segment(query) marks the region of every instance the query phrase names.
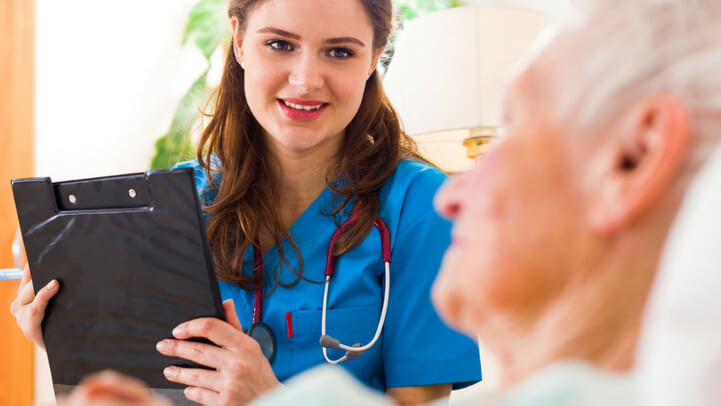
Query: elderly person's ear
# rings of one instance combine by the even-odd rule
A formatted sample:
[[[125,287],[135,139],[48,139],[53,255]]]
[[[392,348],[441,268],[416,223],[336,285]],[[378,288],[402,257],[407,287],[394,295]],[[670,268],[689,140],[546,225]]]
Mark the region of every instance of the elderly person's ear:
[[[590,214],[590,223],[595,230],[602,233],[612,233],[629,225],[653,207],[670,190],[679,174],[687,156],[692,133],[689,113],[681,101],[671,96],[663,95],[648,99],[625,114],[618,125],[611,126],[615,136],[606,136],[602,147],[604,152],[598,155],[604,160],[600,167],[598,183],[600,193],[593,201]]]

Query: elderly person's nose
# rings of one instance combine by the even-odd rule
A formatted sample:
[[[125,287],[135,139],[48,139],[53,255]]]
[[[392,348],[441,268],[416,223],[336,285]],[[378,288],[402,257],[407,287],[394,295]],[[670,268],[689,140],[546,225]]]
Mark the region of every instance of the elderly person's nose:
[[[300,90],[301,93],[308,94],[323,87],[324,81],[323,72],[317,57],[310,54],[304,54],[297,59],[292,67],[289,77],[289,84],[294,87]]]
[[[437,212],[444,217],[449,219],[453,219],[463,210],[463,198],[465,195],[464,191],[469,179],[469,173],[464,173],[462,174],[456,175],[445,182],[445,183],[437,193],[434,200],[434,204]]]

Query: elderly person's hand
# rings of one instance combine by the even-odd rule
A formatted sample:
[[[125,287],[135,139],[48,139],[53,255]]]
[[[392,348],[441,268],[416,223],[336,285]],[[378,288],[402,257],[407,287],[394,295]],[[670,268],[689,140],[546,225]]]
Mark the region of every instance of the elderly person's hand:
[[[58,399],[57,406],[173,406],[167,399],[152,394],[147,386],[137,379],[127,377],[111,371],[105,371],[87,378],[69,395]]]
[[[187,385],[185,395],[188,399],[205,405],[226,404],[246,404],[261,394],[280,385],[268,361],[263,354],[258,343],[244,333],[234,309],[233,300],[223,301],[227,322],[212,318],[201,318],[182,323],[173,330],[173,335],[177,340],[170,339],[159,342],[157,346],[159,352],[168,356],[184,358],[212,368],[212,370],[187,368],[171,366],[164,370],[167,380]],[[204,337],[218,346],[188,341],[181,341],[192,337]]]

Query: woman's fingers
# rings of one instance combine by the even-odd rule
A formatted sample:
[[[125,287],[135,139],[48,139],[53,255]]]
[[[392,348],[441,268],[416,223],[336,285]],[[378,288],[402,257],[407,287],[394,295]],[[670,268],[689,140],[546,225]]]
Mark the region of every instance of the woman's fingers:
[[[25,335],[37,345],[44,349],[44,344],[42,336],[41,325],[49,300],[59,291],[59,285],[57,281],[53,280],[40,290],[37,295],[34,294],[32,282],[28,282],[20,291],[18,295],[11,305],[11,312],[16,319],[19,326]]]
[[[238,318],[236,313],[233,299],[225,299],[222,303],[226,317],[226,321],[232,326],[239,331],[243,331],[242,326]]]
[[[193,387],[199,387],[208,389],[219,393],[222,389],[222,377],[220,377],[218,372],[199,368],[184,368],[173,366],[171,366],[164,369],[163,373],[167,380]]]
[[[31,281],[23,286],[19,290],[18,294],[17,299],[19,305],[24,306],[30,304],[34,300],[35,296],[34,287]]]
[[[223,367],[225,358],[224,354],[226,350],[220,348],[212,345],[188,341],[167,339],[159,342],[156,345],[157,350],[163,355],[181,358],[192,361],[204,366],[219,369]]]
[[[22,289],[23,289],[25,285],[29,283],[32,284],[31,276],[29,266],[30,265],[26,264],[23,270],[21,281],[18,287],[17,293],[19,294],[21,290]]]
[[[183,358],[215,369],[215,371],[174,367],[167,368],[164,373],[168,380],[188,385],[185,391],[186,399],[203,404],[244,404],[249,402],[260,394],[280,384],[257,342],[239,330],[240,324],[235,320],[231,302],[225,302],[224,307],[229,323],[213,318],[202,318],[183,323],[173,330],[173,335],[179,339],[198,337],[207,338],[219,346],[187,341],[167,339],[158,343],[158,351],[165,355]]]
[[[58,291],[59,285],[56,280],[52,280],[44,287],[40,290],[32,301],[31,305],[33,308],[31,312],[32,316],[38,319],[38,326],[44,317],[45,311],[50,300]]]
[[[233,326],[225,321],[214,318],[198,318],[178,325],[172,332],[173,336],[178,339],[185,339],[195,337],[201,337],[206,338],[219,346],[231,349],[236,348],[241,348],[249,342],[255,342],[255,341]]]
[[[189,387],[184,390],[185,397],[190,400],[197,403],[204,405],[217,405],[221,404],[220,394],[216,392],[206,389],[195,387]]]

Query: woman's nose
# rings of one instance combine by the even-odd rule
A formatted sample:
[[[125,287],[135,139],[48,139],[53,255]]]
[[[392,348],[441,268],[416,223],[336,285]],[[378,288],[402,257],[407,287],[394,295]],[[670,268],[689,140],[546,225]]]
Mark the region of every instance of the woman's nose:
[[[462,211],[463,205],[463,200],[465,184],[467,183],[468,173],[463,173],[448,179],[442,186],[436,194],[434,201],[434,203],[436,210],[440,215],[449,219],[454,219]]]
[[[322,68],[314,55],[305,54],[300,56],[296,61],[291,70],[289,77],[289,83],[290,85],[299,89],[302,94],[309,94],[323,87],[324,83]]]

